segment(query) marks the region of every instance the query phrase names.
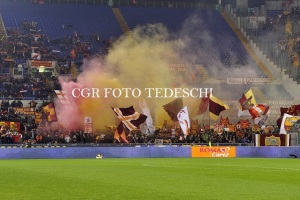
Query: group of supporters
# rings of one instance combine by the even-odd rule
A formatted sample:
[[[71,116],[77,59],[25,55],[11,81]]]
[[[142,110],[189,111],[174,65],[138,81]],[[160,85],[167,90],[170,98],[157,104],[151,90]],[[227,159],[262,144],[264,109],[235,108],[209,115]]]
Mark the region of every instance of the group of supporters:
[[[3,35],[0,41],[0,65],[1,73],[10,74],[9,68],[14,68],[23,67],[23,71],[25,71],[23,64],[29,59],[48,60],[54,60],[58,62],[60,70],[64,75],[70,73],[70,63],[73,62],[78,68],[82,65],[82,60],[96,54],[106,54],[113,41],[112,39],[102,39],[98,33],[94,33],[89,36],[80,35],[74,28],[74,34],[69,36],[53,38],[48,37],[39,26],[37,22],[24,19],[20,24],[18,28],[14,28],[6,27],[7,37],[6,41]],[[64,23],[62,29],[66,28]]]
[[[53,91],[53,87],[58,87],[58,80],[55,76],[48,77],[45,75],[41,73],[36,73],[31,76],[29,75],[24,76],[16,78],[10,75],[4,75],[0,77],[0,93],[1,97],[8,98],[22,99],[28,97],[42,99],[47,99],[52,97]]]
[[[37,22],[24,19],[20,24],[19,28],[7,28],[8,39],[4,42],[3,38],[0,38],[0,67],[2,76],[0,78],[0,95],[3,97],[19,99],[18,98],[30,97],[46,99],[51,99],[53,94],[53,89],[60,89],[59,82],[55,74],[49,76],[45,74],[37,72],[29,72],[23,64],[28,60],[37,59],[57,61],[60,74],[70,74],[72,69],[71,61],[76,66],[81,66],[82,59],[90,57],[93,53],[98,52],[106,53],[113,41],[108,40],[104,40],[96,33],[92,34],[88,40],[83,41],[81,36],[74,29],[74,35],[68,37],[58,38],[50,38],[44,34]],[[10,102],[3,100],[1,104],[1,113],[0,120],[6,122],[20,122],[20,129],[18,130],[2,125],[0,142],[4,144],[49,143],[116,143],[121,141],[114,139],[114,131],[97,131],[94,133],[86,133],[82,130],[77,130],[69,132],[61,129],[53,130],[45,130],[39,127],[33,118],[29,116],[24,116],[14,112],[14,107],[29,107],[18,100]],[[216,143],[252,143],[252,131],[249,129],[245,129],[239,132],[230,132],[224,131],[219,133],[212,129],[203,131],[199,129],[197,132],[185,136],[179,133],[174,135],[164,136],[158,129],[154,134],[148,135],[143,134],[139,131],[135,131],[128,134],[126,140],[130,143],[153,143],[155,139],[162,139],[167,143],[193,143],[198,144],[211,142]],[[14,78],[7,69],[17,69],[22,68],[23,74],[22,78]],[[72,25],[67,24],[63,24],[61,29],[73,29]],[[101,49],[94,49],[94,44],[100,44]],[[39,108],[32,107],[38,111]],[[294,50],[298,46],[294,45]],[[62,52],[68,52],[63,55]]]
[[[250,28],[249,30],[249,34],[257,45],[277,66],[286,71],[289,75],[289,76],[295,80],[300,80],[300,72],[299,68],[300,64],[299,60],[300,52],[300,31],[299,26],[300,6],[294,6],[290,5],[288,6],[283,4],[281,9],[277,11],[270,11],[270,13],[267,13],[267,17],[266,21],[264,26],[259,26],[265,23],[257,22],[259,29],[253,29],[255,30],[254,34]]]
[[[105,131],[95,131],[95,133],[86,133],[82,130],[68,131],[62,129],[58,130],[50,130],[45,127],[33,128],[28,128],[28,130],[20,132],[16,130],[12,130],[2,125],[0,140],[0,144],[17,144],[21,145],[34,144],[85,144],[113,143],[117,143],[113,136],[113,132],[104,130]],[[154,142],[154,136],[148,136],[144,135],[139,132],[135,132],[137,133],[127,135],[129,143],[143,143]]]
[[[72,74],[72,68],[71,61],[77,70],[81,66],[84,58],[96,54],[105,54],[112,42],[111,40],[102,39],[97,32],[87,38],[78,34],[74,29],[74,35],[67,37],[55,38],[51,38],[44,34],[40,26],[37,22],[24,19],[17,28],[6,27],[7,38],[3,37],[0,38],[0,94],[3,99],[1,103],[1,113],[0,117],[1,125],[0,143],[12,144],[39,143],[96,143],[104,140],[104,136],[100,138],[100,133],[97,138],[94,134],[81,133],[83,131],[75,131],[68,133],[60,131],[43,131],[39,130],[34,116],[26,115],[16,112],[14,108],[31,107],[36,113],[42,113],[41,108],[36,108],[36,104],[34,101],[28,102],[33,104],[23,106],[22,99],[42,99],[46,101],[53,98],[53,91],[60,88],[57,74]],[[25,64],[27,60],[57,61],[59,69],[56,73],[41,73],[37,70],[32,69]],[[17,123],[19,128],[11,127],[12,123]],[[100,49],[94,48],[92,44],[97,44]],[[105,140],[114,141],[107,136]],[[43,1],[37,1],[34,3],[43,3]],[[62,29],[66,28],[63,24]]]
[[[0,144],[14,144],[27,145],[28,143],[33,144],[88,144],[111,143],[119,143],[113,136],[113,132],[111,132],[103,131],[105,132],[97,131],[94,133],[86,133],[82,130],[70,131],[72,132],[58,130],[56,131],[50,130],[46,131],[41,129],[37,129],[33,128],[29,131],[25,131],[19,132],[15,130],[5,129],[2,125],[1,131]],[[246,131],[243,135],[237,135],[234,133],[225,132],[218,134],[212,130],[208,130],[201,133],[191,134],[185,137],[179,136],[173,136],[169,137],[161,136],[157,133],[151,135],[147,135],[143,134],[139,131],[133,132],[127,135],[127,139],[128,143],[146,144],[155,142],[155,139],[162,139],[163,143],[172,144],[206,144],[210,142],[213,143],[245,143],[252,144],[252,134],[250,131]]]

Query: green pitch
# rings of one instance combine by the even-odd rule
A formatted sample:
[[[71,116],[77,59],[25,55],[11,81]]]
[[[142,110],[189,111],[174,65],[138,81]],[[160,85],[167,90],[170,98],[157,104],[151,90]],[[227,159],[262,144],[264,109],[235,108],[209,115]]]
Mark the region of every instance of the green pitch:
[[[111,199],[171,200],[175,199],[182,200],[216,199],[241,200],[249,199],[284,200],[300,199],[300,159],[284,159],[224,158],[212,158],[208,159],[200,158],[177,158],[119,159],[106,158],[102,159],[56,159],[28,160],[0,160],[0,200],[29,200],[33,199],[40,200],[64,200],[68,199],[73,200],[80,199],[84,200]]]

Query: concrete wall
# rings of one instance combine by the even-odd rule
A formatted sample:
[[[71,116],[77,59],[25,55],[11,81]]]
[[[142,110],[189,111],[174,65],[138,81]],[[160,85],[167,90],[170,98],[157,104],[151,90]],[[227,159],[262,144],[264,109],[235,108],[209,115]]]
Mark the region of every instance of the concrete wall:
[[[97,154],[101,153],[105,158],[140,158],[147,157],[145,158],[166,157],[191,157],[191,147],[181,147],[167,146],[161,147],[152,146],[148,147],[68,147],[62,148],[64,147],[56,148],[58,147],[48,148],[0,148],[0,159],[29,159],[58,158],[95,158]]]
[[[298,157],[300,157],[300,147],[267,147],[263,146],[265,147],[236,147],[236,157],[251,157],[270,158],[285,158],[289,157],[290,154],[293,154],[297,156]]]
[[[169,158],[184,157],[186,158],[191,157],[191,147],[187,146],[165,146],[163,147],[152,146],[148,147],[68,147],[62,148],[64,147],[56,148],[58,147],[48,148],[0,148],[0,159],[50,159],[73,158],[95,158],[97,154],[101,153],[105,158],[157,158],[155,157]],[[250,157],[273,158],[288,158],[290,154],[293,154],[300,158],[300,147],[242,147],[236,146],[236,157]]]

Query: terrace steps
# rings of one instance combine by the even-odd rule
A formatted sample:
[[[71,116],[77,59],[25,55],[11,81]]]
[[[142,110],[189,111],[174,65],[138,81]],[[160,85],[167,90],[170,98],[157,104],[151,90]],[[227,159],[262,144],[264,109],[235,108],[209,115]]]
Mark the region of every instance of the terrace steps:
[[[125,35],[131,35],[131,32],[127,23],[121,12],[119,8],[112,8],[112,10],[122,30]]]
[[[0,41],[4,41],[4,50],[7,51],[9,47],[9,43],[6,41],[7,37],[6,38],[6,33],[2,17],[0,14]]]
[[[253,49],[251,47],[247,41],[247,40],[243,35],[239,29],[234,23],[231,19],[229,15],[226,13],[224,12],[220,14],[223,16],[223,17],[227,22],[229,26],[230,26],[237,36],[247,51],[248,53],[254,60],[261,69],[265,75],[269,78],[270,78],[271,81],[275,80],[275,78],[273,76],[271,71],[265,65],[255,53]]]

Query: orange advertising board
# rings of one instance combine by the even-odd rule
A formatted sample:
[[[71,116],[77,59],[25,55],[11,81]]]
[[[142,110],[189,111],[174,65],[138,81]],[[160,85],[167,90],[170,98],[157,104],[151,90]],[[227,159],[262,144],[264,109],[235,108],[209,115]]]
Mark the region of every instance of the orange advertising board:
[[[204,146],[193,146],[192,149],[192,157],[229,157],[236,157],[236,148],[233,146],[216,146],[212,147]]]

